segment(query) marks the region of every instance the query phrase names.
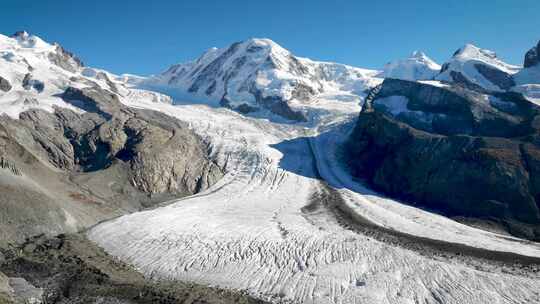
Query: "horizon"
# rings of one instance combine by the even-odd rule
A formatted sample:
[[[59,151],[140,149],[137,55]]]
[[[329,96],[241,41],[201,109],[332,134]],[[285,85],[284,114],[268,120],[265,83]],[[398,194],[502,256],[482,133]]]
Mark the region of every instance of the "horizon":
[[[415,51],[423,52],[437,63],[442,64],[452,56],[453,52],[468,43],[494,51],[500,59],[508,63],[521,66],[526,52],[537,43],[540,36],[529,29],[540,28],[540,24],[533,12],[540,10],[540,2],[523,1],[519,4],[491,0],[489,7],[484,7],[481,1],[470,3],[433,4],[426,1],[415,1],[406,5],[385,3],[379,4],[362,4],[370,14],[360,13],[358,2],[341,0],[337,5],[330,7],[321,1],[296,1],[289,3],[280,0],[272,4],[278,9],[268,12],[267,6],[240,1],[224,7],[218,1],[201,1],[197,3],[175,3],[164,1],[150,5],[138,0],[125,7],[118,3],[107,3],[108,10],[102,9],[105,2],[101,0],[81,6],[63,0],[50,4],[35,2],[23,4],[8,0],[0,14],[0,26],[4,35],[9,36],[17,31],[24,30],[51,43],[56,42],[79,57],[87,65],[120,74],[150,75],[160,73],[173,64],[194,60],[211,47],[223,48],[235,42],[255,38],[270,39],[297,56],[319,61],[334,62],[361,68],[381,70],[387,62],[406,58]],[[74,26],[67,17],[76,8],[86,14]],[[290,14],[302,8],[302,15],[291,21]],[[516,22],[501,25],[500,21],[510,17],[517,18]],[[324,16],[319,23],[314,23],[312,18]],[[229,19],[235,14],[240,14],[242,18]],[[250,16],[251,11],[264,22]],[[443,15],[432,13],[443,10]],[[184,12],[176,16],[175,11]],[[370,41],[367,47],[364,41]]]

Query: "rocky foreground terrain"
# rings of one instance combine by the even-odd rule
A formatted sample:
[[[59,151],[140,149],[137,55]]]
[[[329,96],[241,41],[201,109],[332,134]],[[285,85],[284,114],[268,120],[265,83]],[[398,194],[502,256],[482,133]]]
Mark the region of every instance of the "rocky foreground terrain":
[[[227,291],[183,282],[150,282],[130,266],[110,257],[101,249],[81,235],[62,235],[49,238],[42,235],[28,239],[19,246],[0,250],[0,304],[51,303],[205,303],[264,303],[263,301],[255,300],[240,292]]]

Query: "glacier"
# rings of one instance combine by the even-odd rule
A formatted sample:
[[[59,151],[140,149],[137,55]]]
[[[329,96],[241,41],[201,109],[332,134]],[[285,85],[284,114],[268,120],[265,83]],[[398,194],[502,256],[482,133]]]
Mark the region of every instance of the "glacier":
[[[384,231],[398,231],[405,234],[458,246],[482,249],[488,252],[512,253],[530,257],[540,257],[540,245],[470,227],[441,216],[409,206],[381,196],[351,179],[336,157],[340,145],[347,136],[360,104],[346,102],[328,93],[319,99],[316,107],[307,106],[313,120],[303,124],[276,123],[268,120],[243,116],[227,109],[210,107],[203,104],[179,105],[156,104],[143,100],[124,101],[131,106],[162,111],[188,123],[192,129],[210,143],[212,152],[227,173],[221,181],[203,193],[173,202],[166,206],[122,217],[96,226],[88,232],[88,237],[113,255],[133,265],[151,279],[188,280],[210,285],[243,290],[257,297],[274,302],[312,303],[532,303],[538,300],[539,279],[536,275],[480,259],[449,254],[437,254],[428,247],[416,249],[386,241]],[[383,230],[372,234],[360,233],[333,211],[330,205],[337,202],[350,215],[354,215]]]

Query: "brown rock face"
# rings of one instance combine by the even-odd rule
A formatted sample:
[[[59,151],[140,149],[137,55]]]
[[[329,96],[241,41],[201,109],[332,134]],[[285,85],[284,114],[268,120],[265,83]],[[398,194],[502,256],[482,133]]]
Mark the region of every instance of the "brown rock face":
[[[354,131],[348,142],[348,159],[353,174],[363,178],[376,189],[403,200],[429,208],[450,216],[463,216],[497,221],[506,226],[512,234],[540,241],[540,109],[516,94],[500,94],[489,96],[461,88],[441,88],[419,83],[387,79],[372,103],[364,107]],[[406,109],[398,113],[390,110],[389,98],[400,96],[407,99]]]

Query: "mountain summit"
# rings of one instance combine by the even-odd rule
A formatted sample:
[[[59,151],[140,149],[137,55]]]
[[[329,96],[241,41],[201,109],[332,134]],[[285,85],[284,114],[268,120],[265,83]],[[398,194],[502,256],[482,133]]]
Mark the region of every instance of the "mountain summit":
[[[394,78],[406,80],[432,80],[439,72],[441,67],[424,53],[420,51],[414,51],[408,58],[391,62],[385,65],[383,71],[379,76],[386,78]]]
[[[519,71],[519,67],[505,63],[497,57],[496,53],[490,50],[480,48],[471,44],[467,44],[455,52],[450,60],[444,64],[441,70],[441,74],[437,76],[437,80],[447,81],[459,83],[473,89],[479,88],[492,91],[497,91],[506,90],[515,85],[511,76]]]
[[[212,48],[194,61],[173,65],[163,73],[147,80],[146,84],[173,87],[193,95],[220,101],[221,105],[237,109],[243,112],[249,112],[263,108],[289,119],[301,121],[306,119],[301,112],[292,108],[289,102],[293,100],[302,101],[308,100],[320,93],[333,90],[342,90],[360,92],[371,86],[370,82],[376,71],[361,69],[335,63],[319,62],[297,57],[270,39],[253,39],[234,43],[225,48],[218,49]]]

